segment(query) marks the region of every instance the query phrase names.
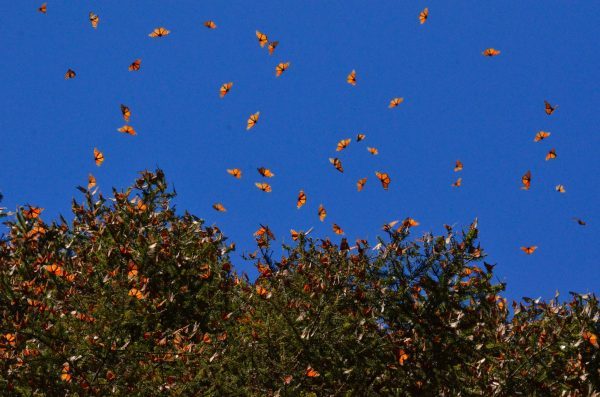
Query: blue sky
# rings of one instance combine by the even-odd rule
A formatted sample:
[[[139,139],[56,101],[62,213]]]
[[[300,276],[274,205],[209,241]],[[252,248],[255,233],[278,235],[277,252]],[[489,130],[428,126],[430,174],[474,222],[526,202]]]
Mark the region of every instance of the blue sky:
[[[86,2],[48,1],[47,15],[36,12],[42,1],[1,2],[0,13],[3,17],[2,62],[0,185],[6,207],[29,203],[46,208],[44,220],[69,213],[71,198],[79,195],[74,186],[86,184],[88,172],[94,174],[102,191],[130,186],[139,170],[162,167],[178,192],[177,206],[216,224],[238,245],[238,254],[251,248],[252,234],[261,223],[270,225],[279,241],[289,241],[289,230],[315,227],[314,236],[332,236],[331,223],[338,223],[351,241],[360,237],[374,241],[383,223],[411,216],[421,223],[414,234],[430,230],[442,234],[444,223],[465,226],[478,216],[482,244],[502,281],[508,282],[508,297],[551,297],[555,291],[597,292],[600,284],[598,237],[598,173],[600,77],[597,47],[599,2],[547,1],[542,3],[474,1],[380,2],[349,1],[341,2],[151,1],[142,2],[107,0]],[[260,165],[273,170],[273,192],[267,195],[254,187]],[[131,125],[139,132],[134,138],[115,131],[123,124],[119,107],[122,102],[132,109]],[[272,57],[259,45],[254,34],[257,29],[281,43]],[[367,139],[335,154],[337,141],[365,132]],[[392,178],[389,191],[383,191],[373,172],[386,171]],[[160,25],[172,31],[167,37],[152,40],[147,34]],[[529,169],[533,174],[531,190],[520,190],[520,177]],[[93,162],[93,147],[103,150],[107,161],[98,169]],[[223,100],[217,95],[221,83],[234,81],[233,89]],[[327,161],[336,155],[341,158],[346,172],[338,173]],[[309,196],[306,206],[296,210],[296,196],[301,188]],[[261,111],[258,125],[246,132],[248,115]],[[275,78],[275,65],[289,60],[291,66],[281,77]],[[538,130],[551,131],[550,139],[535,144],[532,139]],[[99,28],[94,31],[87,18],[91,10],[100,16]],[[431,14],[425,25],[418,24],[418,13],[427,6]],[[324,223],[318,221],[317,208],[323,202],[329,214]],[[544,100],[560,106],[551,117],[544,113]],[[344,81],[351,70],[356,69],[358,83],[354,88]],[[491,46],[502,52],[495,58],[482,57],[481,52]],[[138,57],[143,61],[139,72],[128,72],[127,66]],[[529,257],[518,249],[523,245],[538,245],[538,250]],[[392,97],[403,97],[405,102],[393,110],[386,107]],[[242,168],[241,181],[227,175],[226,168]],[[221,201],[229,211],[217,214],[210,205]],[[367,176],[366,188],[358,194],[354,183]],[[553,147],[559,158],[546,162],[544,156]],[[62,78],[69,67],[78,75],[68,82]],[[452,172],[457,158],[465,164],[462,173]],[[247,265],[235,254],[237,269],[248,270]],[[553,191],[558,183],[566,185],[566,195]],[[204,28],[203,21],[215,20],[216,30]],[[581,228],[571,217],[581,217],[589,223]],[[458,189],[449,185],[461,176],[464,184]],[[379,156],[370,156],[365,147],[377,147]]]

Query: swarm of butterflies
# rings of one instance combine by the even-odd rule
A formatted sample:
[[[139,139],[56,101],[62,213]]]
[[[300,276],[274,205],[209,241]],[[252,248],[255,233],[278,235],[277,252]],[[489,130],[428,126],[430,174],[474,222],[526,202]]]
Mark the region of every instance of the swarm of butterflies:
[[[125,124],[116,131],[133,136],[137,134],[135,130],[129,123],[132,112],[127,105],[121,104],[120,108]],[[279,44],[279,41],[270,41],[267,35],[257,30],[255,34],[260,48],[266,48],[271,56]],[[375,175],[384,190],[388,190],[391,180],[390,176],[387,172],[375,171]],[[147,35],[154,39],[168,36],[172,32],[164,27],[157,27]],[[260,118],[260,112],[258,111],[249,115],[246,124],[246,129],[250,130],[256,127]],[[219,96],[224,99],[232,89],[234,82],[224,82],[219,89]],[[529,190],[531,186],[532,175],[529,170],[521,177],[522,189]],[[280,62],[275,69],[275,76],[279,77],[287,71],[290,66],[290,62]],[[104,153],[95,147],[93,151],[95,164],[100,167],[105,160]],[[333,157],[328,160],[334,168],[340,173],[344,172],[342,161],[339,157]],[[340,152],[347,148],[352,142],[352,138],[344,138],[337,143],[336,152]],[[353,70],[346,76],[346,82],[353,87],[357,85],[357,70]],[[297,197],[297,208],[299,209],[307,203],[307,194],[301,189]],[[558,105],[553,105],[544,99],[544,110],[549,117],[558,109]],[[93,12],[89,12],[89,20],[92,27],[97,30],[101,18]],[[497,57],[502,51],[490,47],[482,51],[482,55],[486,57]],[[272,186],[267,182],[255,182],[255,187],[266,193],[272,192]],[[549,138],[552,133],[544,131],[538,131],[533,140],[537,143]],[[264,178],[271,178],[276,175],[268,168],[261,167],[256,170]],[[429,9],[425,8],[418,14],[418,19],[421,25],[425,24],[429,16]],[[141,70],[141,59],[135,59],[128,67],[129,72],[135,72]],[[401,105],[405,99],[401,97],[395,97],[390,100],[388,108],[392,109]],[[420,224],[412,218],[406,218],[402,223],[400,228],[414,227]],[[226,169],[228,174],[237,179],[242,178],[242,170],[238,168]],[[317,214],[319,219],[322,223],[328,215],[324,206],[320,203]],[[368,177],[363,177],[356,182],[356,187],[358,192],[362,191],[366,184]],[[551,148],[546,155],[545,160],[549,161],[557,158],[556,148]],[[519,248],[524,252],[529,255],[535,252],[538,246],[532,245]],[[88,190],[96,186],[96,179],[91,173],[88,177]],[[207,29],[217,29],[215,21],[209,20],[202,23]],[[65,74],[65,80],[76,78],[76,71],[68,69]],[[221,203],[214,203],[213,209],[220,212],[227,212],[225,206]],[[337,224],[333,222],[332,227],[334,233],[344,235],[344,230]],[[463,170],[463,164],[460,160],[456,160],[453,172],[459,172]],[[372,155],[379,155],[378,148],[366,146],[367,151]],[[562,194],[566,192],[565,185],[559,184],[554,188],[557,192]],[[450,186],[458,188],[462,185],[462,178],[458,177]],[[359,133],[354,140],[358,143],[366,139],[366,134]],[[43,3],[38,9],[40,13],[47,13],[47,3]],[[399,221],[394,221],[383,226],[384,230],[389,230]],[[297,240],[300,233],[291,229],[292,240]],[[585,226],[587,222],[578,218],[573,218],[580,226]],[[271,232],[263,226],[260,230]]]

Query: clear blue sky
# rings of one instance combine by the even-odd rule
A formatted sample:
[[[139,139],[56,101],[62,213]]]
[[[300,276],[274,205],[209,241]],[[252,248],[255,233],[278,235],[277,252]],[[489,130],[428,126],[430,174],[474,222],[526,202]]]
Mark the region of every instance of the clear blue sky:
[[[443,232],[443,223],[464,225],[479,216],[482,245],[497,268],[498,279],[508,282],[508,297],[551,297],[556,291],[600,292],[598,178],[600,75],[598,46],[600,2],[385,1],[303,2],[191,1],[48,1],[47,15],[36,12],[42,1],[2,1],[1,123],[0,184],[8,208],[27,203],[45,207],[44,220],[68,213],[76,185],[86,185],[88,172],[94,173],[103,192],[131,185],[139,170],[162,167],[178,192],[177,206],[218,225],[239,246],[233,260],[241,270],[248,267],[237,255],[252,246],[252,233],[261,223],[270,225],[279,241],[289,241],[289,229],[315,228],[315,236],[332,236],[331,223],[338,223],[352,242],[357,237],[375,240],[383,223],[410,216],[422,223],[414,232]],[[355,136],[362,131],[368,138],[338,154],[346,171],[340,175],[329,163],[339,139]],[[265,194],[254,187],[260,165],[273,170],[273,193]],[[134,138],[115,131],[123,124],[119,107],[122,102],[132,109],[131,125],[139,132]],[[281,42],[272,57],[257,44],[256,29]],[[373,172],[377,170],[388,172],[392,179],[389,191],[383,191]],[[530,169],[533,175],[531,191],[520,190],[520,176]],[[147,36],[158,25],[171,30],[170,36],[152,40]],[[93,147],[103,150],[107,161],[99,168],[93,164]],[[259,123],[249,133],[245,128],[249,114],[261,111]],[[220,84],[233,80],[233,89],[223,100],[218,97]],[[281,78],[275,78],[274,67],[284,60],[292,63]],[[309,200],[301,210],[296,209],[296,195],[303,188]],[[551,131],[550,138],[537,144],[531,141],[538,130]],[[87,18],[90,10],[100,16],[99,29],[93,30]],[[317,219],[317,207],[322,202],[329,212],[324,224]],[[544,99],[560,106],[551,117],[544,113]],[[227,175],[226,168],[239,167],[244,173],[241,181]],[[425,6],[430,10],[429,20],[421,26],[416,17]],[[132,73],[126,69],[135,58],[142,58],[141,71]],[[495,58],[482,57],[481,52],[491,46],[502,52]],[[358,82],[354,88],[344,81],[351,70],[356,69]],[[387,109],[390,98],[405,97],[399,108]],[[518,247],[537,244],[538,250],[528,257]],[[559,158],[547,162],[543,159],[550,148],[555,148]],[[221,201],[229,211],[217,214],[210,205]],[[356,192],[355,181],[368,176],[364,191]],[[462,173],[452,172],[456,158],[465,163]],[[201,24],[211,18],[219,28],[210,31]],[[62,77],[69,67],[78,75],[68,82]],[[449,186],[459,175],[464,181],[459,189]],[[571,219],[576,215],[589,223],[583,228]],[[379,156],[370,156],[366,146],[379,148]],[[561,182],[568,192],[562,195],[553,190]]]

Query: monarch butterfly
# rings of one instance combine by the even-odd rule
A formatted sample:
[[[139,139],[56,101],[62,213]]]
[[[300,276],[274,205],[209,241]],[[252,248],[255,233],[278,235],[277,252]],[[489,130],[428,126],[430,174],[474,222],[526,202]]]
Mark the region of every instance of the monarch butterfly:
[[[92,27],[95,29],[97,28],[99,21],[99,16],[93,13],[94,12],[89,12],[89,19]]]
[[[523,246],[523,247],[519,248],[528,255],[530,255],[539,247],[535,246],[531,246],[527,247]]]
[[[278,77],[286,70],[287,70],[290,64],[290,62],[285,62],[287,63],[279,63],[276,67],[276,77]]]
[[[400,97],[401,98],[394,98],[390,101],[389,106],[389,108],[394,108],[401,104],[404,100],[404,99]]]
[[[500,54],[500,51],[493,48],[488,48],[482,52],[483,55],[488,57],[492,57],[496,56]]]
[[[554,148],[552,148],[547,154],[545,158],[546,161],[553,159],[555,159],[557,156],[556,152]]]
[[[359,142],[365,139],[366,137],[366,135],[361,133],[359,133],[356,138],[356,142]]]
[[[362,191],[366,183],[367,179],[366,177],[358,180],[356,184],[357,185],[357,189],[359,192]]]
[[[555,190],[560,193],[566,193],[566,189],[565,189],[564,185],[560,184],[555,187]]]
[[[584,226],[586,225],[586,222],[583,220],[575,217],[573,218],[579,225]]]
[[[290,231],[291,237],[293,241],[297,241],[299,237],[300,233],[299,233],[293,229],[290,229]]]
[[[227,173],[228,173],[238,179],[240,179],[242,175],[242,171],[240,169],[236,168],[232,169],[227,169]]]
[[[257,170],[261,176],[268,178],[271,178],[275,176],[275,174],[269,169],[262,167],[258,168],[257,169]]]
[[[39,217],[44,208],[29,206],[29,208],[25,210],[23,210],[23,215],[28,219],[34,219]]]
[[[402,226],[403,228],[407,228],[419,226],[420,224],[419,222],[414,219],[410,217],[408,217],[403,221]]]
[[[38,9],[38,11],[44,14],[46,14],[47,10],[47,3],[43,3]]]
[[[367,150],[373,155],[378,155],[378,150],[375,148],[371,147],[367,147]]]
[[[458,172],[462,170],[463,168],[463,164],[460,160],[456,160],[454,170],[454,172]]]
[[[409,356],[403,349],[399,349],[396,355],[398,360],[398,363],[402,366],[404,365],[405,361],[407,361],[409,357]]]
[[[260,237],[266,234],[270,239],[275,240],[275,237],[268,226],[265,226],[261,225],[261,226],[253,235],[256,237]]]
[[[318,213],[319,219],[322,223],[327,215],[327,213],[325,207],[321,204],[320,204],[318,209]]]
[[[99,166],[103,163],[105,159],[103,153],[101,152],[96,148],[94,148],[94,159],[97,166]]]
[[[96,178],[91,174],[89,174],[88,177],[88,189],[90,189],[96,186]]]
[[[13,346],[17,345],[16,344],[16,335],[11,333],[7,333],[3,336],[6,340],[8,345]]]
[[[545,107],[545,111],[547,115],[551,115],[558,107],[558,105],[552,106],[550,103],[545,100],[544,101]]]
[[[157,27],[159,28],[155,28],[149,35],[149,37],[153,38],[162,37],[167,35],[171,32],[163,27]]]
[[[147,210],[147,205],[140,199],[139,198],[136,202],[136,204],[135,209],[137,213],[141,213]]]
[[[320,376],[319,372],[314,369],[310,366],[308,366],[305,373],[307,377],[316,377]]]
[[[65,74],[65,79],[70,79],[75,78],[76,74],[73,70],[69,68]]]
[[[135,288],[131,288],[128,292],[128,296],[134,297],[140,300],[144,298],[144,296],[142,292],[139,289]]]
[[[391,230],[399,221],[395,220],[395,221],[390,222],[383,225],[382,230],[387,231]]]
[[[543,140],[550,136],[551,134],[550,132],[540,131],[535,135],[534,142],[538,142]]]
[[[329,158],[330,163],[340,172],[344,172],[341,160],[338,158]]]
[[[225,212],[227,211],[223,204],[219,203],[216,203],[212,205],[213,209],[214,209],[219,212]]]
[[[421,13],[420,11],[419,18],[420,24],[424,24],[428,18],[429,11],[428,8],[425,8]]]
[[[344,230],[338,225],[334,223],[332,226],[332,228],[335,234],[342,235],[344,234]]]
[[[255,126],[258,121],[260,113],[261,112],[257,112],[251,115],[250,116],[247,121],[247,130],[249,130]]]
[[[256,285],[256,291],[259,296],[265,298],[265,297],[267,298],[269,297],[269,293],[267,289],[262,286],[258,285]]]
[[[119,132],[128,134],[133,136],[136,135],[136,131],[135,130],[132,126],[128,125],[125,125],[117,129]]]
[[[221,99],[222,98],[230,91],[233,85],[233,82],[223,83],[219,91]]]
[[[131,63],[128,68],[129,71],[137,71],[140,69],[141,65],[141,59],[137,59]]]
[[[259,42],[260,47],[264,47],[266,43],[267,45],[268,40],[267,35],[264,34],[256,30],[256,36]]]
[[[62,267],[55,263],[53,264],[44,266],[45,270],[52,274],[53,274],[60,277],[61,276],[64,274],[64,271]]]
[[[63,381],[69,383],[72,381],[72,377],[70,371],[70,366],[67,362],[65,363],[64,363],[62,368],[60,377],[61,381]]]
[[[598,337],[593,333],[588,331],[584,331],[582,334],[583,339],[593,345],[594,347],[599,348],[600,348],[600,346],[598,343]]]
[[[302,207],[306,203],[307,199],[307,197],[303,190],[300,190],[297,200],[297,207],[298,209]]]
[[[124,122],[129,122],[129,120],[131,116],[131,112],[128,106],[121,104],[120,107],[122,113],[123,119],[126,121]]]
[[[272,191],[272,190],[271,186],[267,183],[262,183],[256,182],[255,185],[258,188],[262,191],[268,193]]]
[[[388,187],[391,181],[391,180],[388,174],[386,173],[381,173],[377,171],[376,170],[375,174],[378,179],[379,179],[382,185],[383,189],[388,190]]]
[[[214,21],[210,20],[205,22],[204,21],[204,26],[210,29],[216,29],[217,26]]]
[[[347,83],[348,83],[354,86],[356,85],[356,73],[353,69],[347,77]]]
[[[341,151],[347,147],[348,147],[351,141],[351,139],[347,138],[349,139],[344,139],[340,140],[337,144],[336,151]]]
[[[452,185],[452,187],[460,187],[462,183],[462,178],[458,178]]]
[[[521,180],[523,185],[521,188],[521,189],[525,190],[529,190],[531,182],[531,173],[529,170],[522,176]]]
[[[279,43],[278,41],[268,42],[268,47],[269,55],[272,55],[276,47],[277,47]]]

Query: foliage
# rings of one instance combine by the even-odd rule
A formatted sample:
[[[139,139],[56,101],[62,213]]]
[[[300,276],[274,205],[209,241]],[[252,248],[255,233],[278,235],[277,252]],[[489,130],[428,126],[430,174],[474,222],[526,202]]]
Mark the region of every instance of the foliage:
[[[373,247],[361,239],[353,247],[343,238],[339,245],[300,233],[295,246],[284,246],[284,255],[277,261],[271,248],[276,236],[264,225],[255,233],[258,251],[248,256],[260,273],[254,282],[234,272],[228,255],[234,248],[217,228],[188,213],[179,216],[170,203],[173,196],[160,169],[155,173],[144,172],[133,187],[108,199],[98,192],[80,188],[86,195],[82,203],[73,202],[74,219],[47,224],[31,209],[21,208],[7,224],[10,232],[0,242],[0,394],[5,395],[175,395],[499,395],[592,395],[600,391],[599,306],[596,296],[573,294],[570,302],[530,300],[512,303],[512,312],[500,294],[506,286],[493,281],[493,265],[484,262],[485,254],[477,243],[477,222],[461,233],[448,226],[446,236],[427,235],[410,242],[411,221],[407,219],[397,230],[392,224],[385,227],[386,238]]]

